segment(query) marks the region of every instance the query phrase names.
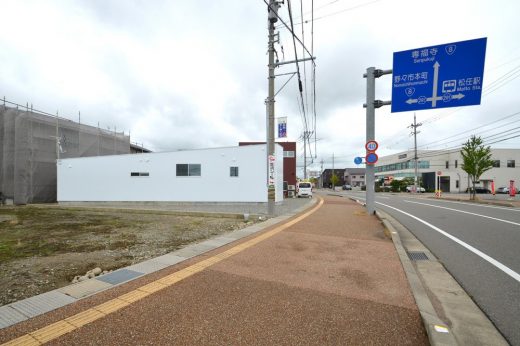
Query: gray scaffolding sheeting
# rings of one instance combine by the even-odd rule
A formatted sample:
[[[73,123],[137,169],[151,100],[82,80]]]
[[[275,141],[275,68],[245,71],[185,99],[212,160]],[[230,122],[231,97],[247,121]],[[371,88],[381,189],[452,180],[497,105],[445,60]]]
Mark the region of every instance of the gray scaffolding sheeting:
[[[4,106],[0,106],[0,191],[6,199],[11,199],[16,204],[55,202],[57,197],[57,175],[56,162],[57,158],[68,158],[107,155],[124,154],[130,154],[130,137],[122,133],[118,133],[74,122],[70,120]]]

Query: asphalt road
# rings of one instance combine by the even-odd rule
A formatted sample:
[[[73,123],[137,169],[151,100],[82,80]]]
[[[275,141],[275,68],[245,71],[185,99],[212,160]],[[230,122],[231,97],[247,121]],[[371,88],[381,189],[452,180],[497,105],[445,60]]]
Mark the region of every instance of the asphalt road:
[[[407,194],[376,193],[376,207],[391,215],[407,228],[443,263],[446,268],[486,314],[511,345],[520,345],[520,208],[512,208],[432,199],[425,196],[417,197]],[[340,193],[364,200],[365,192],[348,192]]]

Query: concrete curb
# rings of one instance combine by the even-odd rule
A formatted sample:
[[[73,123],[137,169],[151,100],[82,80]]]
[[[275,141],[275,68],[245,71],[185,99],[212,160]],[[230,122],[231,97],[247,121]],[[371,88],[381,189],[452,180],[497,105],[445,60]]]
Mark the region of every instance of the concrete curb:
[[[408,279],[432,345],[509,345],[489,319],[472,300],[465,291],[437,259],[413,234],[395,219],[382,211],[378,210],[376,214],[390,232],[395,246]],[[428,259],[411,261],[408,253],[422,252]]]
[[[126,267],[118,269],[110,273],[77,283],[9,304],[0,307],[0,329],[5,328],[34,317],[38,316],[117,286],[182,262],[231,243],[243,238],[262,231],[267,228],[284,221],[311,208],[317,203],[317,199],[311,198],[308,203],[288,213],[267,220],[239,230],[209,238],[201,242],[188,245],[180,249],[158,257]]]
[[[381,221],[389,232],[406,275],[413,295],[417,305],[431,345],[435,346],[448,345],[457,345],[456,341],[449,329],[437,314],[429,297],[414,267],[405,250],[398,232],[389,221],[389,217],[386,213],[376,210],[376,215]],[[347,197],[350,199],[362,205],[367,205],[354,197]]]
[[[425,288],[405,250],[398,232],[388,220],[388,215],[380,211],[376,211],[376,215],[390,232],[391,237],[410,285],[411,290],[413,294],[424,324],[431,345],[457,345],[455,338],[448,327],[439,317],[427,293]]]
[[[86,211],[111,210],[123,213],[132,213],[136,210],[143,214],[164,215],[192,216],[199,217],[231,218],[234,219],[244,219],[246,214],[247,214],[249,218],[254,218],[265,217],[265,215],[261,214],[239,213],[196,211],[186,211],[162,209],[141,209],[137,207],[127,207],[121,206],[117,207],[113,206],[102,206],[96,207],[92,206],[88,206],[60,204],[52,206],[50,207]],[[29,205],[38,208],[47,208],[50,206],[43,206],[35,204]]]

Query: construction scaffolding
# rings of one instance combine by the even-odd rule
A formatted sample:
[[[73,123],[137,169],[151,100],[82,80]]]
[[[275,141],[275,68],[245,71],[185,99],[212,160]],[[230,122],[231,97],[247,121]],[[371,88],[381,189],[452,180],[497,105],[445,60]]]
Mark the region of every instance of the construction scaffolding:
[[[4,106],[0,105],[0,194],[4,200],[11,201],[16,205],[31,203],[55,202],[57,197],[57,174],[56,163],[58,159],[80,157],[107,155],[130,154],[130,137],[124,134],[78,123],[64,118],[33,110],[28,107],[7,107],[4,100]]]

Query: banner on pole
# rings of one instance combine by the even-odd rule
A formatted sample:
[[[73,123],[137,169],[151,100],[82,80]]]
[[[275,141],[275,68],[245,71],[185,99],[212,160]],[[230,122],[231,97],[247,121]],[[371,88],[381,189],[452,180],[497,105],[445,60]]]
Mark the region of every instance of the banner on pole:
[[[287,136],[287,117],[282,117],[278,118],[278,138],[286,138]]]

